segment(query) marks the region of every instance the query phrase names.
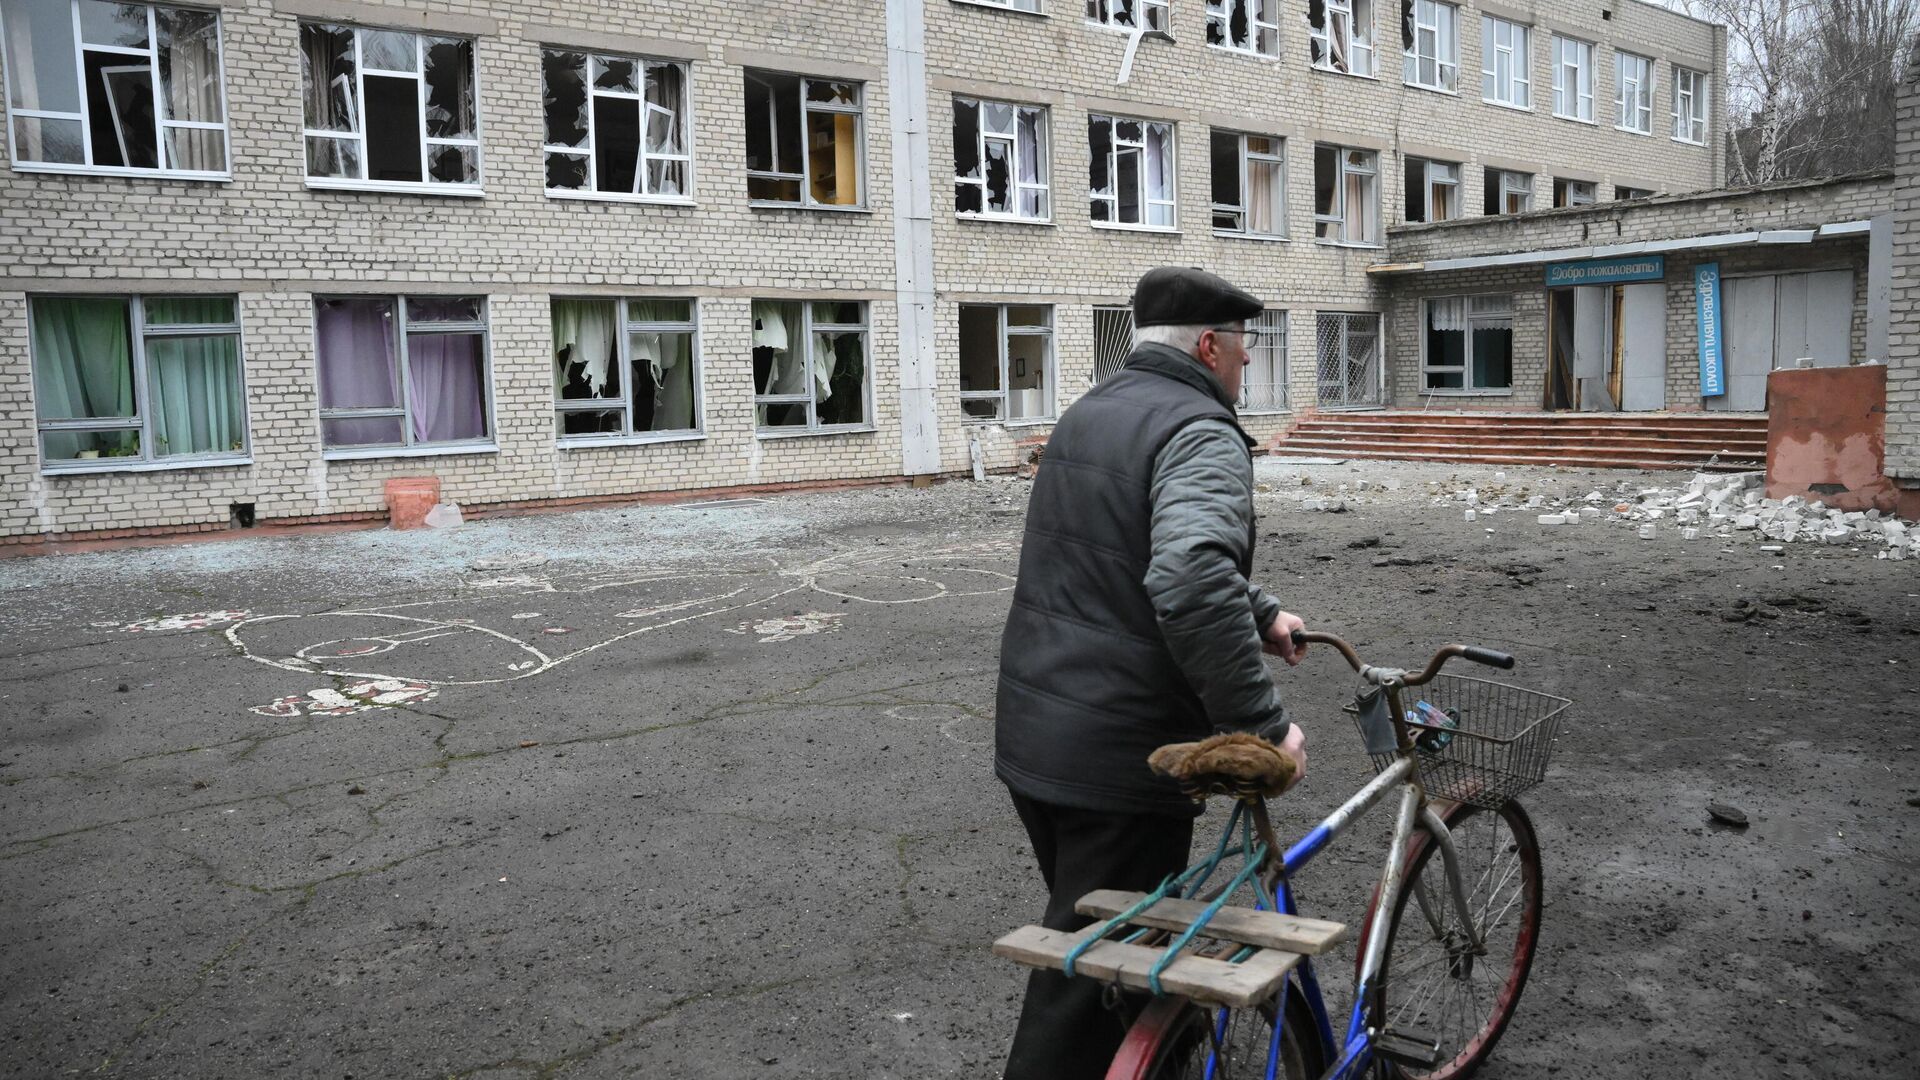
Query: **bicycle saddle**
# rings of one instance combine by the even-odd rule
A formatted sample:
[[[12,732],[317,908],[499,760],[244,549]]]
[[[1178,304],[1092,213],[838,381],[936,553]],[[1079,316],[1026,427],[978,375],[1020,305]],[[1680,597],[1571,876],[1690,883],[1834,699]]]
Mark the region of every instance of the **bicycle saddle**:
[[[1272,797],[1281,794],[1294,780],[1295,762],[1269,742],[1249,733],[1218,734],[1198,742],[1170,744],[1156,749],[1147,760],[1154,772],[1174,779],[1186,794],[1198,801],[1215,794],[1237,797]]]

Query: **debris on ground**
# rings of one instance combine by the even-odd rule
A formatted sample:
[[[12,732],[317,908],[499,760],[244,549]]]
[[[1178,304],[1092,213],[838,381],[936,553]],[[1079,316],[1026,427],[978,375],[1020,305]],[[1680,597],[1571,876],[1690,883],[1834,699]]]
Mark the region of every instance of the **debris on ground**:
[[[1748,818],[1744,811],[1731,805],[1714,802],[1708,804],[1708,811],[1711,818],[1720,823],[1737,828],[1745,828],[1748,824]]]

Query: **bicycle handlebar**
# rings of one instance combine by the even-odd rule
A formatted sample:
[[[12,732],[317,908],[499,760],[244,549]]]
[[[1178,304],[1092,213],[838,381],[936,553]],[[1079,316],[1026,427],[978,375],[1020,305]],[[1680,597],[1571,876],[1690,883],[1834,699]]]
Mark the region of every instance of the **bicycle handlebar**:
[[[1515,658],[1509,654],[1482,647],[1457,644],[1448,644],[1435,653],[1423,670],[1416,675],[1397,672],[1399,684],[1411,687],[1423,685],[1433,679],[1450,658],[1460,657],[1473,662],[1510,671],[1515,665]],[[1292,634],[1293,644],[1320,643],[1332,646],[1347,660],[1354,670],[1364,675],[1370,671],[1388,672],[1365,663],[1351,645],[1336,635],[1324,632],[1295,630]]]

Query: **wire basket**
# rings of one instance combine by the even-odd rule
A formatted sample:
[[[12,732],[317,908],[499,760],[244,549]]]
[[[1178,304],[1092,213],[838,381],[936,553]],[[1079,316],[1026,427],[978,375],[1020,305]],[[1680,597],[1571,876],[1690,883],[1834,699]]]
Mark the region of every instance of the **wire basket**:
[[[1421,777],[1430,798],[1470,803],[1493,811],[1542,781],[1562,717],[1572,702],[1557,696],[1482,679],[1441,674],[1425,685],[1400,691],[1415,736]],[[1420,721],[1416,702],[1426,702],[1456,721],[1453,727]],[[1376,773],[1394,763],[1395,753],[1371,754]]]

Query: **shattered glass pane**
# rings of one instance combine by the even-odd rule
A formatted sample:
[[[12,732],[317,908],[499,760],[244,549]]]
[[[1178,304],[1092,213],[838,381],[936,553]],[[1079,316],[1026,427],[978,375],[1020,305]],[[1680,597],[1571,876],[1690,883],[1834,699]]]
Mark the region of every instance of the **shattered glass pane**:
[[[752,306],[753,326],[753,355],[756,394],[766,396],[808,393],[803,332],[803,314],[801,304],[793,302],[755,301]]]
[[[808,102],[828,103],[846,106],[859,106],[859,84],[848,82],[835,82],[816,80],[806,80]]]
[[[84,44],[144,48],[148,45],[147,8],[143,5],[105,3],[98,0],[80,0],[78,7],[81,40]]]
[[[361,30],[361,59],[365,68],[404,72],[418,72],[418,39],[416,35],[397,31],[373,30]]]
[[[348,28],[318,24],[302,24],[300,28],[305,114],[305,126],[312,130],[351,132],[358,129],[353,51],[353,31]],[[327,172],[314,175],[341,175]]]
[[[1141,151],[1135,147],[1118,150],[1115,156],[1118,203],[1116,220],[1121,223],[1138,224],[1143,222],[1141,199]]]
[[[863,305],[857,301],[849,302],[817,302],[812,305],[812,317],[815,324],[822,325],[836,325],[859,326],[865,323]]]
[[[430,323],[473,323],[482,321],[484,303],[480,297],[408,297],[406,301],[406,314],[409,324]]]
[[[1153,199],[1170,200],[1174,195],[1172,131],[1169,125],[1155,124],[1147,127],[1145,154],[1147,166],[1148,196]]]
[[[649,152],[676,155],[685,153],[681,122],[685,115],[685,71],[677,65],[655,64],[647,67],[645,97],[647,104],[647,147]]]
[[[957,213],[978,213],[982,211],[983,197],[981,185],[977,183],[957,182],[955,186],[955,207]]]
[[[585,145],[588,137],[587,106],[588,95],[585,83],[585,53],[549,51],[543,53],[543,92],[547,144],[580,147]]]
[[[557,412],[559,432],[560,437],[608,434],[625,434],[625,423],[624,410],[565,410]]]
[[[1240,179],[1240,136],[1228,132],[1214,131],[1210,136],[1211,180],[1211,199],[1216,206],[1241,206]],[[1220,226],[1216,219],[1216,228]]]
[[[476,131],[474,97],[473,49],[470,41],[454,39],[428,39],[426,53],[426,123],[428,136],[436,138],[473,138]]]
[[[84,145],[81,121],[17,115],[13,118],[15,145],[20,160],[47,163],[84,164]]]
[[[636,70],[638,63],[631,59],[596,55],[592,57],[593,87],[598,90],[637,94]]]
[[[800,202],[800,181],[796,179],[780,179],[761,177],[748,177],[748,193],[751,200],[770,202]]]
[[[989,102],[984,105],[983,112],[984,131],[989,134],[1013,135],[1015,107],[1006,104]]]
[[[1098,222],[1104,222],[1111,221],[1113,217],[1114,205],[1111,200],[1099,199],[1091,199],[1090,210],[1091,220]]]
[[[1020,114],[1018,131],[1020,168],[1019,179],[1024,183],[1044,183],[1046,178],[1045,157],[1045,113],[1038,109],[1023,109]]]
[[[366,98],[366,154],[367,178],[375,181],[418,182],[422,180],[422,154],[417,79],[377,76],[362,73],[362,82]]]
[[[979,106],[977,102],[967,99],[956,97],[954,103],[953,143],[955,158],[955,176],[959,178],[980,179],[979,138]]]
[[[1141,143],[1143,135],[1142,125],[1139,121],[1127,120],[1115,120],[1114,125],[1114,137],[1116,142],[1123,143]]]
[[[1002,397],[962,400],[961,405],[964,415],[972,418],[994,420],[1000,419],[1000,413]]]
[[[479,182],[478,149],[472,146],[431,145],[428,149],[429,178],[432,182],[455,184],[473,184]]]
[[[686,162],[678,160],[649,160],[648,165],[648,194],[660,196],[677,197],[687,194]]]
[[[988,211],[995,213],[1009,213],[1012,208],[1012,184],[1010,160],[1013,144],[1003,139],[988,139],[985,145],[987,154],[985,187]]]
[[[355,179],[360,177],[360,165],[359,144],[356,139],[309,136],[307,140],[307,174],[314,177]]]
[[[823,426],[865,423],[865,333],[857,331],[817,333],[813,336],[815,395],[818,423]],[[818,385],[823,379],[827,385],[823,392]]]
[[[155,17],[158,45],[156,52],[161,85],[161,100],[168,120],[214,123],[222,122],[218,20],[212,13],[185,9],[155,8]],[[180,167],[205,168],[209,166],[190,164]]]
[[[998,392],[1001,388],[999,309],[993,306],[963,305],[959,308],[958,345],[960,392]],[[973,415],[998,415],[997,403],[990,413]]]
[[[807,405],[803,403],[780,403],[756,406],[756,423],[760,428],[807,427]]]
[[[637,99],[597,96],[592,101],[594,131],[595,189],[602,192],[619,193],[635,193],[641,190],[637,184],[636,170],[640,159],[640,103]]]
[[[578,190],[587,187],[587,173],[588,159],[584,156],[549,152],[546,156],[546,188],[553,189]]]
[[[1112,155],[1111,120],[1103,117],[1092,117],[1089,124],[1090,174],[1089,187],[1094,195],[1112,195],[1111,178]]]

